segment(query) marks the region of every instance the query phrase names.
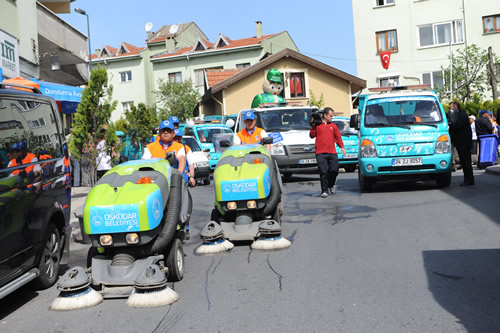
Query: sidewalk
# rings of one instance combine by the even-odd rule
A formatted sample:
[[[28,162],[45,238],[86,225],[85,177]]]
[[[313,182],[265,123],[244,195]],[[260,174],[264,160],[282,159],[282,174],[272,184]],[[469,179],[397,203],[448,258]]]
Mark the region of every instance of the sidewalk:
[[[497,175],[500,175],[500,165],[492,165],[494,166],[490,166],[485,169],[486,173]]]
[[[82,212],[83,208],[87,195],[91,189],[91,187],[72,187],[71,206],[70,220],[70,224],[72,227],[72,238],[78,240],[82,239],[80,231],[79,223],[78,218],[74,217],[76,212]]]

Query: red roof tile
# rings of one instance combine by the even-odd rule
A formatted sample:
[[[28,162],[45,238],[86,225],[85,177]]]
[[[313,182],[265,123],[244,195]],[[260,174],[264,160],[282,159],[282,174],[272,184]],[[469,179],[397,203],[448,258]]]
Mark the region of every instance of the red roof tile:
[[[230,44],[216,49],[228,49],[247,46],[256,45],[260,44],[261,41],[270,37],[274,36],[276,34],[269,34],[271,35],[266,35],[259,38],[255,37],[246,38],[237,40],[231,40],[226,37],[226,38]],[[180,49],[173,53],[162,53],[158,55],[152,57],[152,59],[156,59],[165,58],[186,53],[192,50],[192,47],[188,47],[186,48]],[[209,50],[215,50],[215,44],[204,40],[202,41],[210,48],[202,51],[196,51],[192,53],[203,52]]]
[[[110,56],[114,56],[116,54],[117,50],[117,49],[108,45],[104,45],[103,50],[105,47],[110,54],[108,55]]]
[[[147,44],[155,43],[165,41],[166,37],[162,36],[163,37],[159,37],[149,41],[147,41]]]
[[[207,69],[206,72],[208,82],[208,86],[209,88],[218,83],[230,77],[235,74],[239,73],[241,71],[245,69],[241,68],[236,68],[234,69]]]

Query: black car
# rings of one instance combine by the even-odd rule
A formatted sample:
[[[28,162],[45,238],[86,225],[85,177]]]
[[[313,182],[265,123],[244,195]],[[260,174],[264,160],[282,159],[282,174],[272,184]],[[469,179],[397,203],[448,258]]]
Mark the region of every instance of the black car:
[[[70,165],[57,104],[53,99],[43,95],[35,88],[23,87],[31,91],[19,90],[20,86],[8,85],[0,84],[0,299],[29,282],[38,289],[48,288],[56,282],[60,264],[68,259],[70,229],[69,218],[71,196]]]

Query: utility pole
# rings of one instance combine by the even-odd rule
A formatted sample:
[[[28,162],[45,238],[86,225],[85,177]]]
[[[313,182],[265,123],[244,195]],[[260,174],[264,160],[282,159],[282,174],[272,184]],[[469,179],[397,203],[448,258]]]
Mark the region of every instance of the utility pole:
[[[453,57],[451,39],[450,40],[450,76],[450,101],[454,100],[453,99],[453,87],[452,83],[453,75],[452,77],[453,69]]]
[[[488,49],[489,63],[490,79],[492,90],[492,94],[493,100],[497,100],[498,98],[497,84],[495,72],[493,54],[491,45]]]

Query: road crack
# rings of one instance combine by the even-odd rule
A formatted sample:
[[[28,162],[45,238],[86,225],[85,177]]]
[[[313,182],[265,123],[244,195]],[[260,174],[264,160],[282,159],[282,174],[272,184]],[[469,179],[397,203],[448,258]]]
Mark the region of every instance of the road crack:
[[[210,311],[211,307],[211,302],[208,289],[209,281],[209,274],[210,270],[214,264],[215,262],[215,261],[212,257],[212,261],[209,267],[206,272],[205,283],[205,291],[208,307],[208,311]]]
[[[267,255],[267,261],[268,265],[271,270],[278,278],[279,283],[279,287],[280,293],[282,290],[282,280],[284,277],[274,269],[270,262],[269,257],[269,255]]]

